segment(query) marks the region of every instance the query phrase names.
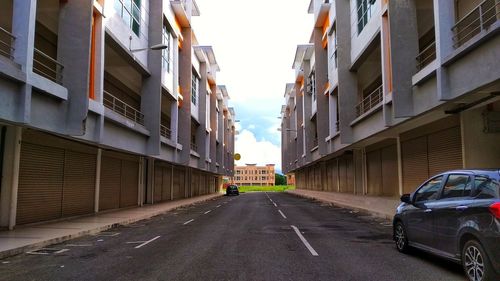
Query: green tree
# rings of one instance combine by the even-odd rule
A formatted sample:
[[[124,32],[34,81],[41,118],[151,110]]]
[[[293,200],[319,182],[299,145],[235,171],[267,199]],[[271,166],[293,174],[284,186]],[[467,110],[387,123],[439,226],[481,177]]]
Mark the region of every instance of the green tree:
[[[288,184],[286,182],[286,177],[283,175],[279,174],[275,174],[275,185],[284,185]]]

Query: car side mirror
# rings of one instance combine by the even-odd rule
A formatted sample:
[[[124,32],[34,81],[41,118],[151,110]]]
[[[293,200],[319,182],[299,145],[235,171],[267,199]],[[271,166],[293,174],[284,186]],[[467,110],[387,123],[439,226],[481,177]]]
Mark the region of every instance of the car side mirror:
[[[411,199],[411,198],[410,194],[405,194],[401,196],[400,200],[405,203],[410,204],[412,204]]]

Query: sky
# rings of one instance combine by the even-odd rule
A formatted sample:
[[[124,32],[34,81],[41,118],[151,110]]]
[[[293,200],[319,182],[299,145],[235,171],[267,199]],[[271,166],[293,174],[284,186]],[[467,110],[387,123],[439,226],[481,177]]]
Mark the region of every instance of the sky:
[[[285,85],[294,81],[294,71],[291,69],[297,45],[308,43],[313,27],[313,18],[307,12],[309,0],[196,0],[202,16],[193,18],[193,28],[200,45],[212,45],[221,70],[217,75],[217,84],[226,85],[231,99],[229,103],[236,110],[236,120],[241,121],[236,124],[238,133],[236,137],[235,152],[241,154],[241,161],[236,161],[236,165],[254,163],[259,165],[276,164],[276,169],[281,171],[281,133],[277,130],[280,126],[280,112],[284,99]]]

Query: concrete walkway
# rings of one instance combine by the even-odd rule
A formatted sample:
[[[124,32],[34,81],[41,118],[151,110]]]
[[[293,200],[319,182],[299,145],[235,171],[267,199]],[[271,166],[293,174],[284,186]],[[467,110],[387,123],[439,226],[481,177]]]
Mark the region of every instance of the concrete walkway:
[[[385,197],[365,196],[342,193],[297,189],[295,190],[287,190],[288,193],[298,196],[317,200],[323,202],[333,204],[337,206],[366,212],[375,216],[391,220],[395,213],[396,208],[400,203],[399,199],[391,197]]]
[[[80,217],[71,219],[45,223],[29,226],[20,226],[11,231],[0,231],[0,259],[53,244],[58,243],[86,235],[93,234],[112,228],[118,225],[130,224],[142,220],[161,214],[165,213],[174,209],[213,199],[223,195],[218,193],[214,194],[201,196],[140,207],[95,214],[90,216]]]

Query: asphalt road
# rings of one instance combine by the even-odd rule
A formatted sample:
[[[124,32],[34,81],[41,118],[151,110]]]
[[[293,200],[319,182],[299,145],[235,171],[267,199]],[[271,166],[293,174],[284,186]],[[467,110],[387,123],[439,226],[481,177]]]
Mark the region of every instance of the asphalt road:
[[[283,193],[251,193],[233,197],[225,197],[184,208],[131,225],[118,227],[98,235],[88,236],[51,246],[58,253],[42,254],[23,254],[0,261],[0,280],[6,280],[385,280],[465,280],[459,265],[416,251],[408,256],[398,253],[391,239],[391,223],[345,209],[334,207]]]

